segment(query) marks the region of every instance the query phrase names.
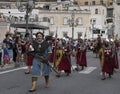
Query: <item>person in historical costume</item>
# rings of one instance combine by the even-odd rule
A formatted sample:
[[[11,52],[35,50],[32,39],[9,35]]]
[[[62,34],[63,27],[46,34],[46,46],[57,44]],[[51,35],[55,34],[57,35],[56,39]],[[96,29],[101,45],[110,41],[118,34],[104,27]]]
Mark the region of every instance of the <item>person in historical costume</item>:
[[[101,71],[102,71],[104,62],[104,56],[105,58],[104,53],[103,44],[101,44],[103,43],[99,44],[98,52],[100,61]],[[100,79],[104,79],[105,77],[105,73],[103,71],[102,74],[102,78]]]
[[[51,48],[47,41],[44,40],[44,36],[43,33],[39,32],[36,34],[36,40],[33,41],[34,55],[33,63],[32,72],[32,88],[28,91],[30,92],[34,92],[36,90],[37,82],[38,77],[43,76],[45,77],[46,88],[49,87],[49,75],[50,69],[49,62],[48,62],[51,52],[52,54]]]
[[[113,74],[114,66],[114,65],[113,61],[114,63],[113,59],[114,55],[112,48],[113,47],[111,47],[109,42],[106,42],[104,47],[103,48],[104,56],[103,60],[104,58],[102,69],[102,78],[100,79],[105,80],[106,79],[106,75],[104,74],[108,74],[110,79]]]
[[[99,46],[101,43],[101,38],[99,34],[97,38],[97,39],[94,44],[94,48],[93,51],[96,55],[96,59],[98,56],[99,50]]]
[[[62,56],[63,52],[62,45],[62,40],[58,39],[57,40],[55,50],[56,50],[55,57],[55,61],[54,66],[57,70],[58,68],[58,64],[59,66]]]
[[[55,63],[56,51],[56,42],[57,41],[53,40],[52,41],[50,44],[52,51],[50,58],[49,62],[50,61],[51,64],[52,62],[54,64]]]
[[[13,60],[16,64],[17,56],[16,45],[15,47],[16,43],[16,42],[19,36],[20,38],[21,34],[18,32],[17,28],[15,31],[14,29],[14,33],[12,38],[13,42]]]
[[[112,47],[114,54],[114,58],[113,56],[114,64],[114,69],[119,69],[118,54],[118,49],[119,51],[118,46],[118,44],[116,40],[113,44],[113,49]]]
[[[27,41],[25,44],[25,52],[24,56],[27,68],[27,71],[26,69],[25,74],[30,74],[31,73],[31,69],[34,57],[33,54],[29,54],[32,53],[30,52],[34,50],[30,41]]]
[[[63,69],[64,71],[68,77],[71,72],[71,52],[72,50],[70,46],[69,42],[63,40],[63,44],[62,42],[63,46],[63,52],[61,60],[59,65],[58,66],[58,70],[60,73]],[[58,77],[60,77],[60,74],[57,74],[59,75],[55,75]]]
[[[81,66],[81,70],[85,69],[83,68],[87,66],[87,62],[86,55],[87,46],[84,44],[83,40],[80,40],[77,45],[76,48],[76,61],[77,67],[74,69],[77,71],[79,71],[79,66]]]
[[[22,62],[22,47],[21,38],[17,37],[15,44],[16,52],[17,52],[16,63],[18,64]]]

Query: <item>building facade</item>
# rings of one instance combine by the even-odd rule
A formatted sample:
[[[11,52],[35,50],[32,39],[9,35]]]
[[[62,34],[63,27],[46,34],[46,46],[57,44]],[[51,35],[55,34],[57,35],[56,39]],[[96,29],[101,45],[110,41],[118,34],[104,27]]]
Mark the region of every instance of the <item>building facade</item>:
[[[102,21],[106,23],[107,32],[107,36],[110,40],[110,38],[114,38],[114,26],[113,28],[114,20],[113,14],[114,8],[114,0],[74,0],[78,2],[79,6],[83,7],[81,6],[87,6],[91,7],[100,5],[101,7],[101,5],[105,7],[106,9],[106,21]]]
[[[114,15],[117,15],[116,9],[119,9],[114,4],[113,0],[42,0],[36,0],[35,4],[35,8],[32,12],[29,17],[30,22],[36,22],[50,27],[49,31],[44,31],[45,35],[49,34],[53,35],[56,31],[58,33],[58,37],[61,38],[65,36],[67,36],[75,38],[80,38],[80,37],[89,39],[93,39],[97,38],[97,35],[101,35],[102,38],[114,38],[114,34],[119,34],[118,30],[119,27],[113,24],[117,24],[119,23],[118,19],[115,19]],[[25,12],[19,12],[17,9],[15,0],[10,0],[10,2],[4,2],[4,1],[0,3],[2,5],[0,8],[0,12],[6,16],[10,17],[10,15],[14,16],[13,18],[17,19],[18,21],[22,20],[22,22],[26,20],[24,19],[25,15]],[[26,2],[26,0],[21,0],[24,2],[22,3]],[[49,19],[49,21],[47,20],[46,22],[46,19]],[[114,33],[114,32],[118,32],[118,33]],[[14,10],[15,12],[15,13],[13,12]]]
[[[118,0],[116,0],[114,4],[114,16],[115,14],[114,21],[114,25],[115,31],[114,29],[115,33],[115,38],[118,37],[116,38],[120,38],[120,11],[119,13],[120,7],[120,1]]]
[[[108,6],[112,4],[113,4],[113,0],[74,0],[76,1],[81,5],[103,5]]]

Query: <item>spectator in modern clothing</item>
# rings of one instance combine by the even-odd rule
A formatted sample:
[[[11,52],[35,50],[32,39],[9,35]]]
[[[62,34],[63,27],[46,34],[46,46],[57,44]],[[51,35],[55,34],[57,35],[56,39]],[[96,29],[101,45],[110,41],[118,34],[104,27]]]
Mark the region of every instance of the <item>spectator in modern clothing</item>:
[[[9,56],[8,47],[5,43],[4,45],[3,52],[4,53],[3,58],[4,65],[9,64],[10,59]]]
[[[18,31],[17,29],[13,31],[15,32],[14,33],[12,38],[13,40],[14,45],[13,48],[13,61],[16,62],[17,53],[15,45],[17,40],[21,35]]]
[[[2,42],[0,40],[0,66],[2,66]]]
[[[20,37],[19,36],[15,44],[16,48],[15,46],[17,53],[17,58],[16,56],[17,62],[18,63],[22,62],[21,61],[22,56],[21,58],[22,54],[22,46]]]
[[[10,33],[8,33],[5,35],[5,39],[3,41],[3,45],[4,43],[7,47],[8,49],[8,53],[9,55],[11,61],[13,57],[13,42],[10,38]]]

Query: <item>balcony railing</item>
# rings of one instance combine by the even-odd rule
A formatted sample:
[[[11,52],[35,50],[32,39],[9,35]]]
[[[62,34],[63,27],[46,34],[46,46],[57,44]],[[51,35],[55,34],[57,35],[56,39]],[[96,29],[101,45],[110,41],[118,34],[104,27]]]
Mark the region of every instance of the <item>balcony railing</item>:
[[[39,13],[59,13],[70,14],[74,11],[73,10],[69,11],[63,10],[40,10]],[[85,11],[87,10],[76,10],[73,12],[77,14],[84,13],[90,13],[90,11],[89,10]]]

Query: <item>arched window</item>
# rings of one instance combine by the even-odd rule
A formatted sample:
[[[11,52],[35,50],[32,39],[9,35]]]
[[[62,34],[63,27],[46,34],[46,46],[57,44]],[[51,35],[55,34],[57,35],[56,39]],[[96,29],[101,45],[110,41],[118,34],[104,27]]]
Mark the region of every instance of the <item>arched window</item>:
[[[65,31],[63,33],[63,37],[66,37],[68,33]]]
[[[64,25],[67,25],[68,23],[68,18],[66,17],[64,17],[63,22]]]
[[[54,24],[54,18],[52,16],[50,19],[50,24]]]
[[[98,14],[98,9],[95,9],[95,14]]]
[[[83,20],[80,16],[77,20],[78,21],[78,25],[82,25],[83,24]]]

